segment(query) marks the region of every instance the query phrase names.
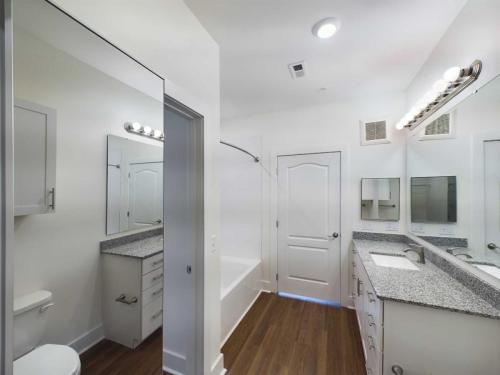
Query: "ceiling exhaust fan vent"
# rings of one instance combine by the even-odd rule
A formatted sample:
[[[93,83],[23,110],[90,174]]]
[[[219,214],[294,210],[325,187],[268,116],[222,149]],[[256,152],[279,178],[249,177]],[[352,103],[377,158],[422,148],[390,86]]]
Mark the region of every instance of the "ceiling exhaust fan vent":
[[[305,70],[305,66],[304,61],[300,61],[300,62],[293,63],[288,65],[289,70],[291,75],[293,79],[301,78],[305,76],[306,71]]]

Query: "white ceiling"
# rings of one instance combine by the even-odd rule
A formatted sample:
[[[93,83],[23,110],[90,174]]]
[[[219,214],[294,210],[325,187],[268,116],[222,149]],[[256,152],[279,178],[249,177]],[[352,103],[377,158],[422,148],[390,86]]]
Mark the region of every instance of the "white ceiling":
[[[398,92],[406,89],[450,24],[467,0],[252,0],[184,0],[220,46],[221,56],[222,114],[224,119],[323,103],[331,101]],[[323,40],[314,37],[310,30],[315,22],[330,15],[341,19],[341,30],[331,39]],[[287,69],[287,64],[305,59],[307,72],[304,78],[292,80]]]

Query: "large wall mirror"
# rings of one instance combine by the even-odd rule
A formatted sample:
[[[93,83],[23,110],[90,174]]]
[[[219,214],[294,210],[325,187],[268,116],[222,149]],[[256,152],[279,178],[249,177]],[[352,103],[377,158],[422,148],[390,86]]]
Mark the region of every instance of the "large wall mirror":
[[[14,187],[15,212],[13,244],[14,268],[14,355],[16,362],[36,357],[36,346],[45,343],[67,345],[80,352],[101,335],[108,337],[110,331],[104,306],[113,304],[125,309],[139,311],[133,317],[148,313],[148,335],[162,323],[161,287],[152,305],[126,305],[120,302],[120,293],[132,294],[128,289],[114,293],[109,293],[110,277],[104,270],[102,241],[122,242],[129,239],[117,238],[119,232],[132,229],[144,232],[153,225],[162,225],[163,215],[162,191],[163,145],[161,141],[128,132],[124,124],[136,122],[154,129],[163,129],[163,79],[143,65],[47,1],[41,0],[14,0],[13,5],[13,90],[15,99],[14,112]],[[138,275],[121,273],[128,288],[133,280],[141,280],[141,269]],[[155,230],[155,241],[162,252],[164,242],[159,230]],[[21,311],[19,301],[31,301],[29,308]],[[140,322],[130,326],[129,332],[140,332]],[[56,355],[54,363],[66,363]],[[82,373],[89,372],[82,363]],[[132,233],[138,237],[147,233]],[[161,359],[161,348],[156,355]]]
[[[409,134],[407,148],[408,219],[410,232],[421,237],[483,272],[489,280],[500,280],[500,77],[497,77],[472,94],[446,113],[441,113]]]

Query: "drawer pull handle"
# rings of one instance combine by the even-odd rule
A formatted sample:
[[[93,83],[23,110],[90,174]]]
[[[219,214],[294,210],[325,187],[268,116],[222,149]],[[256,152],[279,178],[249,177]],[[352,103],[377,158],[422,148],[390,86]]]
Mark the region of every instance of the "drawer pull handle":
[[[372,303],[376,301],[377,300],[373,297],[373,293],[371,292],[367,292],[368,298],[369,298],[369,302],[373,302]]]
[[[161,316],[163,312],[163,309],[160,310],[156,313],[153,315],[152,314],[151,320],[154,320]]]
[[[153,266],[159,265],[163,263],[163,262],[162,258],[161,260],[158,260],[152,263],[152,267]]]
[[[156,276],[152,278],[152,280],[153,282],[159,280],[163,277],[163,273],[161,274]]]
[[[163,289],[164,288],[161,288],[157,290],[152,293],[152,296],[155,296],[162,293]]]
[[[375,322],[374,318],[372,314],[368,314],[369,327],[370,326],[375,326]]]
[[[404,371],[402,367],[398,365],[393,365],[391,368],[391,369],[393,373],[393,374],[398,375],[403,375]]]
[[[118,298],[115,299],[116,302],[125,303],[123,304],[131,305],[137,303],[138,301],[137,297],[135,297],[127,298],[125,294],[121,294]]]

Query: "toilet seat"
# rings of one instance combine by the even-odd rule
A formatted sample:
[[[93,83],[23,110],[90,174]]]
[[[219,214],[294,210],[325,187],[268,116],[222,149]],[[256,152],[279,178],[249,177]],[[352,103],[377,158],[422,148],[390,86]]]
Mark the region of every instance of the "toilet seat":
[[[68,346],[62,345],[47,344],[36,348],[30,352],[14,361],[14,368],[13,375],[80,375],[80,361],[78,353]]]

